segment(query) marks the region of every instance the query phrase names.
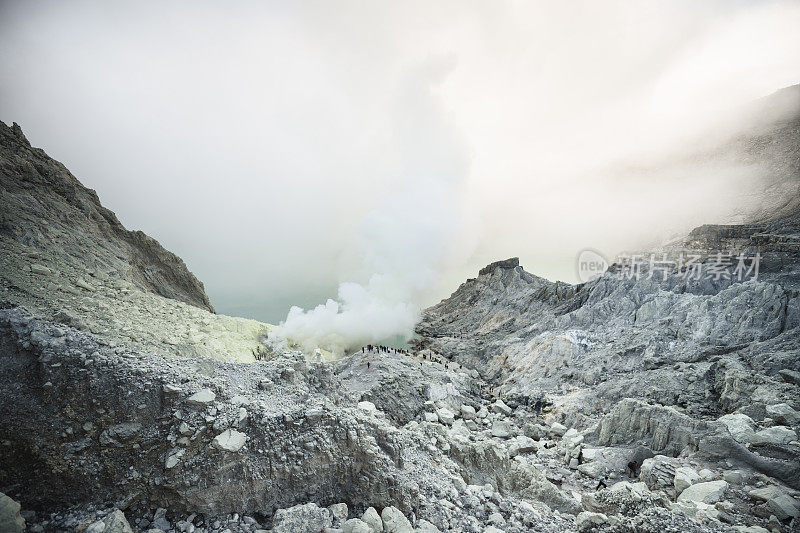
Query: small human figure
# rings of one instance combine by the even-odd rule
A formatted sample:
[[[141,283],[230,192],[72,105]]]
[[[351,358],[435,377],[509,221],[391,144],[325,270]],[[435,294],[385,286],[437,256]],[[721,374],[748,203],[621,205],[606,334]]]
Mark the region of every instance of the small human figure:
[[[636,477],[637,462],[635,460],[631,461],[627,464],[627,469],[626,474],[628,470],[630,473],[630,477]]]
[[[606,479],[605,477],[601,477],[596,488],[595,487],[595,491],[599,490],[602,485],[603,488],[607,488]]]
[[[367,362],[367,368],[369,371],[370,367],[370,362]]]

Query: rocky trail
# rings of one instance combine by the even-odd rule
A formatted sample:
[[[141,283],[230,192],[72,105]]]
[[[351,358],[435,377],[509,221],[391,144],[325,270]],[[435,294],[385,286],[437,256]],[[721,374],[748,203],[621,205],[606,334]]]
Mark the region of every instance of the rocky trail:
[[[739,226],[702,226],[664,249],[696,251],[708,267],[718,250],[761,256],[758,278],[691,277],[679,266],[656,276],[625,276],[619,263],[600,278],[578,285],[549,281],[527,272],[515,258],[490,264],[422,316],[410,353],[359,351],[334,362],[269,343],[270,324],[216,314],[201,285],[181,261],[144,234],[131,232],[61,165],[28,143],[19,127],[0,124],[0,518],[0,533],[71,531],[82,533],[431,532],[696,532],[779,533],[800,530],[800,216],[798,212],[798,117],[736,141],[752,160],[777,160],[772,186],[782,206]]]

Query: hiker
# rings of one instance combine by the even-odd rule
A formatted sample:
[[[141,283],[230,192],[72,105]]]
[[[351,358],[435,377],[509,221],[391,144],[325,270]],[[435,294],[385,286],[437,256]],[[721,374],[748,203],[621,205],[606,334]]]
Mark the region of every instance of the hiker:
[[[369,371],[370,367],[370,362],[367,362],[367,368]]]
[[[362,354],[366,353],[365,352],[365,348],[363,346],[362,348]]]
[[[602,477],[599,481],[597,486],[595,489],[595,491],[599,490],[602,485],[603,488],[607,488],[606,479],[606,477]]]
[[[630,477],[636,477],[637,462],[634,460],[635,461],[631,461],[627,464],[627,468],[630,472]]]

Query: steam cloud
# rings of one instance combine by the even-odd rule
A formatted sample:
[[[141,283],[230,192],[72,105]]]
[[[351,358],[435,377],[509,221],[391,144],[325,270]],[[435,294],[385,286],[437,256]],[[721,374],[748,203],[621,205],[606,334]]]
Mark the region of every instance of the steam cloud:
[[[337,298],[306,311],[294,305],[285,320],[273,332],[271,338],[290,342],[309,352],[319,347],[340,355],[367,343],[377,343],[398,337],[404,341],[411,337],[425,296],[438,281],[445,262],[457,255],[450,244],[457,241],[459,227],[458,186],[467,176],[469,167],[468,152],[454,126],[448,122],[443,103],[435,90],[455,65],[451,58],[430,59],[413,71],[400,93],[398,107],[405,112],[395,117],[396,140],[402,160],[401,175],[387,195],[364,216],[349,254],[360,259],[349,280],[340,283]]]

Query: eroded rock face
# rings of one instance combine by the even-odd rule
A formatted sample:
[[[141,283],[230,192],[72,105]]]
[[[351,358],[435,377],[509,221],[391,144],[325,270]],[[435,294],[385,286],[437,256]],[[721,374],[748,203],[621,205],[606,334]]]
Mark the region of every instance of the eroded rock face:
[[[179,257],[164,249],[158,242],[141,232],[126,230],[111,211],[102,206],[95,191],[86,188],[60,163],[52,159],[42,150],[31,146],[18,125],[8,126],[0,121],[0,201],[2,205],[0,212],[0,253],[17,255],[36,254],[36,264],[32,271],[38,274],[51,274],[55,268],[60,270],[71,264],[86,276],[86,268],[114,274],[117,278],[126,280],[144,290],[193,305],[214,312],[201,282],[190,272]],[[78,287],[91,285],[84,280]]]

